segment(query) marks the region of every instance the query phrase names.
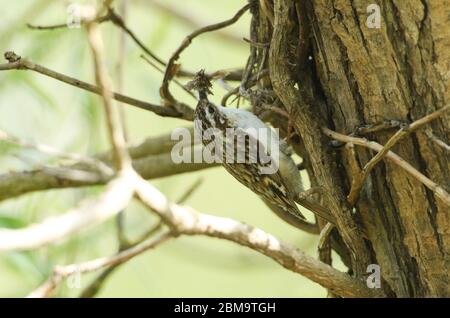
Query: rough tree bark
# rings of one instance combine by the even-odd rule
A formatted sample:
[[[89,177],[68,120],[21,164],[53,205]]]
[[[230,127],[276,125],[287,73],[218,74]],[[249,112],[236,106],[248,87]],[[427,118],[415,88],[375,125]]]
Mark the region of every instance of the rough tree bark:
[[[319,184],[324,190],[323,201],[337,217],[337,231],[333,232],[333,245],[344,258],[354,275],[363,278],[367,264],[374,263],[380,265],[383,280],[382,287],[388,295],[399,297],[450,297],[450,209],[431,191],[398,166],[384,160],[377,165],[366,180],[356,203],[354,214],[346,201],[355,173],[355,162],[361,168],[374,156],[374,152],[361,147],[333,149],[320,129],[324,126],[344,134],[350,134],[359,126],[393,120],[409,123],[447,105],[449,100],[450,28],[450,9],[444,0],[376,1],[381,9],[381,28],[369,28],[366,23],[368,15],[367,9],[375,0],[310,0],[306,1],[262,0],[252,10],[251,38],[254,43],[249,64],[253,73],[264,68],[269,68],[270,76],[259,81],[260,88],[274,89],[278,106],[287,110],[298,136],[293,139],[299,147],[294,147],[305,159],[306,167],[313,184]],[[450,137],[450,123],[448,114],[432,122],[422,129],[401,140],[392,150],[446,190],[450,190],[450,156],[446,149],[437,145],[427,136],[430,132],[448,144]],[[395,130],[385,130],[364,136],[383,145],[392,136]],[[260,95],[252,100],[256,109],[262,104]],[[286,118],[278,118],[274,123],[286,127]]]

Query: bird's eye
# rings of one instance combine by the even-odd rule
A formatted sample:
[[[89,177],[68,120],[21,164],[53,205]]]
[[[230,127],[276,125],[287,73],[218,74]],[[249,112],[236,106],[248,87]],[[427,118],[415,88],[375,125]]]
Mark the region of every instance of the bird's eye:
[[[214,107],[212,106],[208,106],[208,112],[211,114],[215,113],[214,112]]]

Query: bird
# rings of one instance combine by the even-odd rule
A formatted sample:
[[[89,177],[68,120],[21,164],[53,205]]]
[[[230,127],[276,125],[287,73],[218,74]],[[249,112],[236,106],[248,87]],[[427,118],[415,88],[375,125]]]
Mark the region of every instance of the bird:
[[[302,180],[298,169],[289,152],[289,147],[285,141],[280,138],[277,132],[252,113],[243,109],[229,108],[212,103],[208,98],[212,85],[204,70],[200,70],[185,87],[190,90],[198,90],[199,100],[194,112],[194,124],[196,133],[201,136],[204,146],[222,150],[216,154],[224,167],[235,179],[258,195],[264,202],[270,206],[275,213],[293,225],[303,229],[308,228],[309,223],[296,205],[296,202],[330,222],[335,222],[327,208],[312,202],[299,194],[304,191]],[[214,134],[214,138],[204,135],[207,130],[219,132],[219,134]],[[261,151],[270,157],[270,161],[261,157]],[[238,152],[242,154],[245,160],[236,160]],[[271,171],[269,165],[276,161],[277,167]],[[261,139],[260,131],[267,131],[266,137]],[[236,142],[236,136],[245,136],[240,142]],[[230,131],[234,132],[231,136],[226,133]],[[272,173],[264,173],[264,168]],[[279,147],[272,149],[274,145]]]

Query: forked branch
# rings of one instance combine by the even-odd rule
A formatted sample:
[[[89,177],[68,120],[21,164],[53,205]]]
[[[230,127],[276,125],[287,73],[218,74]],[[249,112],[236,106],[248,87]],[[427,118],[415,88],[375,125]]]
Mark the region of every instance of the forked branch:
[[[394,146],[396,144],[402,139],[416,131],[432,121],[442,116],[450,110],[450,104],[422,118],[415,121],[409,125],[398,130],[386,143],[383,147],[363,168],[360,173],[355,176],[352,182],[352,186],[350,192],[347,197],[348,202],[352,206],[355,204],[365,180],[366,180],[370,173],[374,168],[387,154]]]
[[[218,30],[233,24],[250,8],[249,3],[242,8],[231,18],[222,22],[215,24],[210,25],[199,29],[186,36],[182,43],[178,48],[172,55],[169,60],[166,67],[165,73],[160,91],[160,95],[164,100],[167,105],[172,105],[178,110],[183,113],[187,110],[188,106],[183,103],[177,101],[170,92],[169,87],[170,82],[173,78],[178,72],[179,65],[175,65],[181,54],[191,43],[196,37],[202,34]]]
[[[403,169],[433,192],[436,196],[442,200],[446,205],[450,206],[450,194],[443,188],[420,172],[410,164],[403,159],[392,151],[388,151],[382,158],[388,159]],[[322,128],[322,131],[329,137],[342,142],[349,143],[365,147],[373,150],[379,152],[383,151],[383,146],[373,141],[369,141],[364,138],[353,137],[338,133],[327,128]]]

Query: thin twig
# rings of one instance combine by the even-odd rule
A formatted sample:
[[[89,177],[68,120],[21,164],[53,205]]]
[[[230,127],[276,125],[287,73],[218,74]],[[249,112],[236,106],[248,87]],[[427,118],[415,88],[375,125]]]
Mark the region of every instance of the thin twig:
[[[119,35],[118,46],[118,52],[119,50],[118,57],[116,67],[116,75],[115,80],[117,89],[119,93],[123,92],[124,85],[123,80],[124,82],[124,72],[126,52],[127,46],[126,39],[126,35],[121,31]],[[128,134],[126,124],[126,115],[125,108],[120,105],[119,109],[120,117],[122,125],[124,132],[125,140],[128,140]],[[120,4],[120,8],[119,9],[124,20],[125,20],[127,15],[128,9],[128,0],[122,0]]]
[[[126,24],[121,16],[116,13],[112,8],[109,8],[107,14],[101,17],[96,18],[92,21],[99,23],[107,22],[111,22],[120,29],[131,38],[136,45],[143,50],[145,54],[146,54],[153,59],[162,66],[166,67],[167,63],[159,57],[146,46],[137,36]],[[60,28],[67,28],[67,23],[56,24],[58,25],[41,26],[37,25],[27,24],[31,29],[38,30],[52,30]],[[228,73],[224,79],[231,81],[240,81],[242,77],[242,70],[236,70]],[[190,78],[195,76],[195,73],[181,69],[180,69],[175,76],[180,77],[188,77]],[[80,21],[82,25],[87,23],[87,21]]]
[[[44,144],[28,142],[17,137],[9,134],[4,131],[0,130],[0,141],[3,141],[15,144],[25,148],[30,148],[45,154],[58,157],[64,159],[74,161],[78,163],[84,164],[95,169],[106,177],[113,175],[113,171],[110,167],[100,160],[96,158],[84,156],[80,154],[63,152],[51,146]]]
[[[80,24],[85,25],[92,22],[98,23],[111,22],[120,29],[124,32],[148,55],[160,64],[164,66],[167,64],[146,46],[142,42],[127,26],[124,21],[122,17],[116,13],[111,7],[107,8],[108,12],[104,16],[98,17],[90,21],[85,21],[87,20],[80,21]],[[68,27],[67,23],[63,23],[59,24],[43,26],[41,25],[34,25],[28,23],[27,25],[30,29],[37,30],[52,30],[64,28]],[[192,74],[183,74],[186,76],[192,76]]]
[[[370,174],[373,169],[394,146],[398,141],[414,132],[425,125],[436,119],[440,117],[450,110],[450,104],[422,118],[415,121],[408,126],[400,129],[388,140],[384,146],[363,168],[359,174],[355,176],[352,182],[351,190],[347,197],[348,202],[353,207],[359,196],[360,191],[365,181]]]
[[[65,75],[52,70],[28,60],[28,59],[18,57],[17,60],[13,60],[5,64],[0,64],[0,71],[9,70],[30,70],[55,79],[65,83],[82,89],[101,96],[101,91],[99,87]],[[182,118],[182,114],[181,114],[172,108],[164,107],[146,102],[127,96],[117,93],[113,93],[112,96],[115,100],[152,112],[160,116]],[[4,55],[11,54],[15,54],[12,52],[8,52]],[[184,118],[189,120],[191,118]]]
[[[121,29],[134,41],[136,45],[140,48],[150,57],[162,66],[167,68],[167,62],[166,62],[149,49],[125,23],[121,16],[118,15],[114,10],[110,9],[108,13],[109,15],[109,20],[115,25]],[[240,71],[234,71],[236,72],[231,72],[224,78],[227,80],[239,81],[242,75]],[[180,68],[175,76],[180,77],[194,77],[195,73]]]
[[[53,30],[69,28],[67,27],[69,26],[67,22],[63,23],[50,25],[38,25],[30,23],[26,23],[27,27],[33,30],[42,30],[40,31],[47,30]],[[111,20],[108,14],[103,16],[95,18],[92,22],[101,23]],[[84,21],[80,21],[80,24],[85,24],[88,22],[83,20]]]
[[[118,57],[116,67],[116,73],[115,80],[117,89],[119,93],[122,93],[123,89],[124,72],[127,43],[127,38],[125,32],[120,32],[118,42]],[[125,216],[126,208],[116,216],[117,237],[119,242],[119,247],[118,252],[120,252],[124,247],[129,245],[128,239],[127,239],[125,231]],[[127,127],[126,122],[127,115],[125,111],[125,107],[123,105],[119,105],[118,112],[119,110],[119,115],[124,136],[126,142],[128,142],[128,136],[129,136]],[[125,21],[127,17],[128,7],[128,0],[122,0],[119,7],[120,13],[124,21]]]
[[[119,170],[129,169],[131,166],[131,160],[127,151],[124,130],[117,106],[113,103],[112,94],[112,82],[107,72],[103,55],[103,41],[97,24],[93,23],[87,23],[88,40],[92,53],[94,64],[95,76],[97,84],[100,89],[106,116],[108,131],[114,155],[114,161],[116,169]]]
[[[190,44],[196,37],[207,32],[210,32],[218,30],[233,24],[249,9],[250,5],[248,4],[242,8],[231,18],[225,21],[215,24],[210,25],[197,30],[186,36],[182,43],[178,48],[172,55],[167,64],[165,73],[164,77],[160,91],[161,96],[169,106],[170,105],[174,106],[179,112],[184,113],[187,109],[188,106],[184,104],[177,101],[172,95],[169,90],[169,86],[170,82],[173,78],[177,72],[177,67],[175,64],[179,58],[181,54]]]
[[[383,158],[389,159],[407,172],[413,177],[417,180],[422,183],[447,205],[450,206],[450,194],[444,189],[439,185],[421,173],[415,168],[399,156],[392,151],[388,151]],[[378,152],[382,151],[383,146],[373,141],[369,141],[365,138],[361,138],[353,137],[338,133],[327,128],[323,127],[322,130],[324,134],[331,138],[338,140],[342,142],[358,145],[374,150]]]
[[[318,248],[319,252],[323,249],[324,249],[329,240],[332,231],[335,227],[333,224],[329,223],[327,223],[322,229],[320,233],[319,238]]]
[[[124,263],[117,263],[112,265],[105,270],[84,289],[80,294],[79,298],[91,298],[95,296],[102,288],[104,283],[111,274],[115,272],[118,267],[123,264]],[[117,255],[126,250],[133,248],[147,240],[162,228],[163,223],[160,221],[155,225],[148,230],[138,239],[134,242],[120,248],[118,253],[115,255]]]
[[[177,201],[177,204],[181,204],[187,201],[193,194],[202,184],[203,182],[203,178],[198,178],[182,195]]]
[[[128,249],[114,256],[101,258],[85,262],[86,263],[74,264],[55,267],[54,271],[50,278],[46,282],[30,293],[27,297],[32,298],[38,298],[49,297],[64,279],[73,275],[87,273],[95,271],[105,267],[123,263],[136,256],[141,254],[146,251],[154,248],[172,238],[171,232],[167,231],[157,236],[149,239],[141,244]]]
[[[166,153],[170,153],[175,145],[179,143],[180,141],[172,138],[172,131],[171,133],[167,133],[156,136],[148,137],[143,141],[138,144],[134,145],[129,145],[128,151],[133,159],[137,159],[147,157],[150,155],[157,155]],[[179,128],[182,129],[186,129],[189,133],[190,139],[185,141],[182,147],[192,147],[200,143],[200,140],[196,139],[194,135],[194,127],[192,126]],[[110,151],[95,155],[94,157],[107,162],[112,159],[112,155],[111,151]]]
[[[151,66],[158,71],[163,74],[164,74],[165,71],[157,65],[144,55],[141,55],[140,57]],[[192,97],[196,100],[197,100],[197,98],[190,90],[186,89],[185,85],[184,85],[176,79],[173,79],[174,83],[181,88]]]
[[[448,152],[450,152],[450,145],[446,144],[443,140],[440,139],[436,136],[430,131],[427,131],[426,134],[428,138],[439,146],[441,147]]]
[[[270,47],[270,43],[261,43],[254,41],[251,40],[244,37],[243,40],[253,46],[257,48],[266,48]]]
[[[167,64],[146,46],[142,43],[142,42],[131,30],[125,23],[122,17],[117,14],[111,9],[109,9],[108,13],[110,21],[115,25],[120,28],[127,34],[128,34],[133,41],[149,56],[160,64],[164,66]]]
[[[248,97],[247,91],[248,87],[253,71],[256,60],[258,50],[256,46],[250,46],[250,53],[248,58],[244,69],[242,78],[239,89],[239,95],[244,97]],[[256,43],[257,37],[257,18],[254,10],[250,10],[252,16],[250,26],[250,36],[252,41]],[[264,53],[267,48],[263,48]]]
[[[95,173],[95,174],[88,171],[82,171],[78,168],[70,166],[63,166],[61,170],[64,172],[78,171],[88,173],[88,178],[75,178],[61,174],[52,172],[54,168],[50,171],[47,169],[37,169],[29,171],[14,171],[0,174],[0,201],[9,199],[32,192],[39,191],[46,191],[52,189],[56,189],[73,188],[106,184],[110,179]],[[133,167],[144,179],[153,179],[201,170],[218,166],[218,164],[198,163],[183,163],[177,164],[173,162],[170,152],[146,156],[138,150],[136,151],[142,156],[133,161]],[[194,151],[198,154],[202,152],[202,147],[195,147]]]
[[[373,124],[369,124],[357,127],[355,130],[355,134],[359,136],[364,135],[376,133],[378,132],[400,127],[405,124],[404,123],[400,121],[396,120],[386,120],[388,121],[384,121]]]
[[[209,21],[200,16],[196,10],[188,10],[188,8],[181,6],[177,3],[171,3],[165,0],[160,1],[150,0],[143,0],[142,2],[147,5],[171,16],[174,17],[188,26],[192,29],[196,29],[201,27],[203,25],[207,25]],[[228,32],[225,30],[219,30],[216,34],[225,40],[229,41],[229,43],[238,45],[241,44],[242,46],[242,41],[241,37],[232,32]]]
[[[231,89],[222,97],[221,104],[222,105],[226,106],[228,100],[231,96],[235,95],[240,96],[240,85],[236,87]],[[252,77],[248,83],[248,87],[246,88],[249,88],[255,85],[258,80],[263,78],[269,75],[268,69],[266,69],[261,71],[257,74]],[[247,96],[242,96],[243,97],[247,99],[249,99],[249,98],[248,94],[244,94]]]
[[[320,233],[318,247],[318,252],[319,260],[331,266],[332,266],[332,250],[330,240],[331,233],[332,231],[335,227],[330,223],[326,223],[324,227],[322,229]],[[333,298],[337,296],[329,290],[327,292],[329,298]]]

